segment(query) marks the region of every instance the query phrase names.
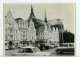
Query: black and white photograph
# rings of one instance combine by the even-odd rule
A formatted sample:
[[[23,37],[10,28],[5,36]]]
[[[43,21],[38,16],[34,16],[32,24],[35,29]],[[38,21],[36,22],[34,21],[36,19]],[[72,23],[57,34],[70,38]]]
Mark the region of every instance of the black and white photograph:
[[[4,21],[3,19],[4,27],[4,41],[3,39],[4,45],[4,56],[75,56],[75,3],[4,3],[3,6],[3,15]]]

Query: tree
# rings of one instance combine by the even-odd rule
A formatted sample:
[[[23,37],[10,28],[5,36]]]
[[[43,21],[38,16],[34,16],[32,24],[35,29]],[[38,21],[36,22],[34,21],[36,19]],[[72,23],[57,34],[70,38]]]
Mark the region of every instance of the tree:
[[[64,31],[63,34],[63,38],[65,43],[74,43],[74,34],[70,32],[66,31]]]

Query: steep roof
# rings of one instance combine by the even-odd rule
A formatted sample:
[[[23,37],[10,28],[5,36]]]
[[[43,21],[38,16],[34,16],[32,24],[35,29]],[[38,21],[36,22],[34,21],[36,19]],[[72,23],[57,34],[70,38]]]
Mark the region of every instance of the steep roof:
[[[28,19],[29,23],[31,19],[35,18],[35,15],[34,14],[32,4],[31,6],[31,12],[29,18]]]
[[[17,23],[19,23],[19,20],[24,20],[21,18],[16,18],[15,21]]]
[[[17,18],[14,20],[24,20],[21,18]]]
[[[48,26],[52,28],[50,29],[53,29],[53,25],[55,27],[58,27],[58,29],[61,24],[61,20],[60,19],[48,20],[47,21],[46,14],[46,10],[45,13],[45,20],[41,20],[35,17],[33,10],[32,4],[31,6],[31,12],[29,17],[27,21],[29,22],[27,23],[29,23],[31,19],[33,20],[35,28],[36,28],[36,32],[38,33],[39,32],[43,32],[45,28],[46,27],[44,27],[46,23],[51,26]]]

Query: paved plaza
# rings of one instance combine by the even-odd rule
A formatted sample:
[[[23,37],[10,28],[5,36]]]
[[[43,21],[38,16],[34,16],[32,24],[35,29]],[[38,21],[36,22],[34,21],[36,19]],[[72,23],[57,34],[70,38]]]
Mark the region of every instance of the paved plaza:
[[[55,52],[55,48],[51,48],[53,49],[44,50],[41,52],[49,52],[53,54],[50,56],[73,56],[75,54],[70,53],[58,54]],[[6,50],[5,53],[6,56],[12,56],[10,55],[18,51],[18,49],[14,49],[16,50]]]

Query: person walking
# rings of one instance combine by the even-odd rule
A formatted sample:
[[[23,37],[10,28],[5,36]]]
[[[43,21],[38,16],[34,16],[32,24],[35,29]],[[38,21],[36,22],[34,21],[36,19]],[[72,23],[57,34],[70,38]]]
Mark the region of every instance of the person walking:
[[[43,49],[43,44],[41,42],[40,47],[41,52]]]

